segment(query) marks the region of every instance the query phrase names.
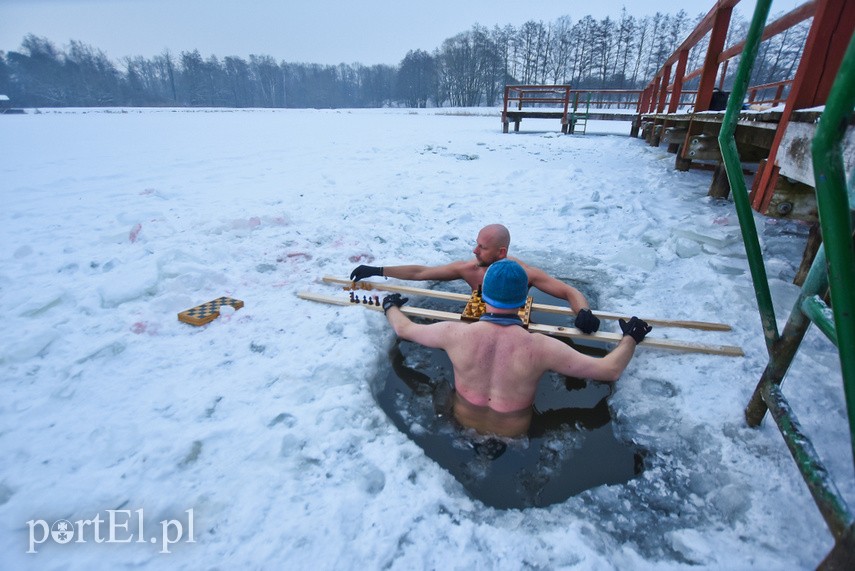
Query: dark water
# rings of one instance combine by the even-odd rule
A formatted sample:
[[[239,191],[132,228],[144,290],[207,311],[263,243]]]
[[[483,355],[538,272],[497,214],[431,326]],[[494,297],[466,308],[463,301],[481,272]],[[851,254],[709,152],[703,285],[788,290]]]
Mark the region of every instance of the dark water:
[[[643,451],[614,437],[607,400],[613,388],[611,384],[548,373],[541,379],[535,401],[535,412],[527,436],[513,439],[483,436],[458,424],[450,413],[451,384],[453,376],[450,362],[444,352],[427,348],[399,339],[389,351],[389,358],[380,368],[375,384],[375,399],[399,429],[425,450],[426,454],[452,474],[473,497],[492,507],[503,509],[548,506],[598,485],[625,483],[643,471]],[[463,309],[452,303],[424,298],[410,300],[419,306],[456,311]],[[570,326],[571,318],[534,312],[532,322]],[[536,302],[566,304],[536,290],[531,290]],[[605,355],[605,348],[573,345],[579,350],[597,356]],[[595,307],[597,303],[593,293],[580,288]]]

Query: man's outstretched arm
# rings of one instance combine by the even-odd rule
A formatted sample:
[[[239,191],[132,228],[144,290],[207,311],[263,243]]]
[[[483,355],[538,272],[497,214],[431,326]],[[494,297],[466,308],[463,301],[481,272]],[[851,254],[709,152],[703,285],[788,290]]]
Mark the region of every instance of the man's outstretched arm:
[[[571,308],[576,314],[575,326],[586,334],[595,332],[599,329],[600,321],[590,310],[588,301],[579,290],[551,276],[542,270],[531,266],[525,266],[529,279],[530,284],[543,292],[558,298],[566,299]]]
[[[386,318],[398,336],[404,339],[432,348],[444,348],[444,344],[450,338],[447,331],[452,323],[448,322],[443,322],[428,324],[418,324],[411,321],[399,308],[409,300],[398,294],[392,294],[385,297],[382,302]]]
[[[550,338],[544,343],[546,355],[546,359],[550,369],[564,375],[612,382],[617,380],[625,369],[633,356],[636,347],[652,329],[647,323],[633,316],[628,322],[621,319],[619,323],[624,335],[616,347],[604,357],[600,358],[592,357],[581,353],[554,338]]]
[[[382,276],[405,280],[414,280],[418,281],[431,280],[446,281],[463,278],[462,268],[465,262],[455,262],[439,266],[409,265],[387,266],[382,267],[362,265],[355,268],[351,273],[350,278],[355,281],[374,276]]]

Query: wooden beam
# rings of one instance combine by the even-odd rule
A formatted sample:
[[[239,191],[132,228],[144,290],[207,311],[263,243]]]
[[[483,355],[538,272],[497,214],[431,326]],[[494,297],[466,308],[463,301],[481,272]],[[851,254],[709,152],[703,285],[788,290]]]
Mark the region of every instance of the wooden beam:
[[[817,4],[817,0],[811,0],[789,12],[777,20],[767,25],[762,33],[761,41],[766,40],[783,32],[799,23],[812,17],[816,10]],[[722,52],[718,59],[720,63],[724,62],[742,53],[746,42],[743,40]]]
[[[778,156],[778,163],[780,167],[780,175],[813,187],[815,183],[811,151],[810,147],[816,131],[816,123],[790,122],[781,141]],[[846,131],[843,142],[843,150],[844,172],[851,172],[855,167],[855,127],[849,126]]]
[[[855,29],[855,3],[850,0],[820,0],[816,9],[814,20],[807,38],[798,70],[788,99],[793,98],[793,109],[808,108],[825,103],[832,83],[836,76],[844,54]]]
[[[733,7],[721,1],[714,9],[715,13],[710,34],[710,38],[695,102],[694,111],[707,111],[709,107],[718,69],[718,56],[723,51]]]
[[[470,299],[470,295],[439,290],[422,288],[392,283],[378,283],[367,281],[356,282],[357,288],[372,291],[376,290],[424,296],[465,303]],[[697,321],[659,319],[655,318],[641,318],[650,324],[662,327],[677,327],[716,331],[729,331],[733,328],[729,325],[721,323]],[[572,308],[547,304],[534,303],[531,310],[571,316],[575,315]],[[591,311],[598,318],[615,320],[623,318],[628,320],[631,316],[627,314],[602,311]],[[321,280],[325,283],[352,287],[353,281],[331,276],[324,276]]]
[[[724,345],[714,345],[666,339],[658,339],[647,337],[639,344],[639,348],[655,348],[675,351],[735,357],[741,357],[745,354],[740,347]],[[533,333],[541,333],[551,336],[609,343],[618,343],[623,338],[622,334],[606,332],[598,332],[591,334],[585,334],[574,327],[564,327],[530,323],[528,330]],[[400,310],[407,316],[434,320],[455,321],[460,321],[460,314],[405,305]],[[359,306],[369,310],[382,311],[382,307],[373,305],[351,303],[346,299],[308,292],[298,292],[298,297],[305,300],[340,306]]]
[[[657,112],[660,113],[664,111],[668,92],[668,87],[670,79],[672,65],[666,64],[662,70],[662,80],[659,101],[657,108]]]
[[[685,73],[689,52],[688,48],[680,51],[679,52],[670,102],[669,101],[668,113],[674,113],[678,109],[682,92],[683,77]]]

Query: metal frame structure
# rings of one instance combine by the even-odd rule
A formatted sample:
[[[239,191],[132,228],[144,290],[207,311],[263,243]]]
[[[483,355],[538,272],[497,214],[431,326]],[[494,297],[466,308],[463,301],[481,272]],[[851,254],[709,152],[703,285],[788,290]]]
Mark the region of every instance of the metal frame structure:
[[[809,438],[802,430],[794,411],[783,394],[781,384],[810,324],[814,323],[837,345],[840,358],[853,454],[855,459],[855,249],[852,242],[853,216],[852,203],[847,195],[842,142],[855,105],[855,41],[851,41],[832,87],[811,147],[814,167],[819,215],[824,241],[814,261],[799,297],[791,312],[783,333],[779,333],[760,246],[734,137],[741,104],[748,89],[748,78],[756,58],[771,0],[758,0],[718,140],[741,226],[768,352],[770,359],[744,414],[749,425],[758,426],[769,409],[835,541],[835,547],[821,564],[823,568],[852,568],[855,563],[855,518],[833,482]],[[833,309],[829,310],[821,298],[828,290]]]

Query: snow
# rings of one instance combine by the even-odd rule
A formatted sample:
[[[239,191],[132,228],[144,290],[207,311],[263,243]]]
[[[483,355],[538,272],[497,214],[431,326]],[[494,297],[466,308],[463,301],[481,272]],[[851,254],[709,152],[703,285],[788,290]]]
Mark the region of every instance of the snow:
[[[4,117],[0,137],[0,189],[2,193],[0,289],[5,324],[0,339],[0,565],[4,569],[83,569],[372,568],[813,569],[834,544],[771,418],[759,430],[745,427],[743,412],[765,365],[766,349],[733,203],[707,198],[710,173],[674,171],[672,155],[628,136],[629,123],[590,121],[586,136],[562,136],[554,121],[524,120],[519,134],[502,134],[498,110],[98,110],[70,109]],[[744,347],[745,359],[639,349],[609,402],[618,436],[649,450],[643,474],[625,484],[596,487],[548,508],[497,511],[469,498],[461,485],[394,426],[373,400],[369,384],[394,337],[380,313],[300,301],[300,290],[335,293],[316,279],[327,274],[345,276],[356,264],[441,263],[469,257],[479,227],[501,221],[512,230],[511,253],[553,274],[595,284],[602,309],[667,318],[727,322],[731,333],[656,328],[650,335]],[[847,502],[855,500],[851,453],[836,350],[812,327],[783,387]],[[799,291],[791,282],[805,245],[806,227],[756,216],[781,328]],[[176,321],[176,313],[224,294],[246,304],[199,329]],[[68,545],[47,538],[27,554],[29,542],[58,520],[90,522]],[[118,537],[130,540],[97,543],[92,520],[119,517]],[[139,515],[146,533],[139,542],[133,534]],[[163,529],[175,544],[152,543]]]

